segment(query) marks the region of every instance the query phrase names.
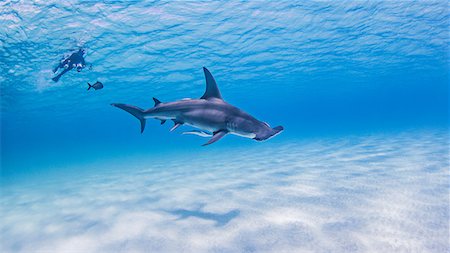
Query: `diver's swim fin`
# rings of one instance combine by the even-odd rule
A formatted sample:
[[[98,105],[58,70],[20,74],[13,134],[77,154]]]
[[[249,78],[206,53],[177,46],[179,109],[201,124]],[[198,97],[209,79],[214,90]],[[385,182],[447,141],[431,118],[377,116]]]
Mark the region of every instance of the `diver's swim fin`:
[[[51,79],[55,82],[58,82],[61,76],[67,72],[68,71],[70,71],[68,69],[64,69],[63,71],[56,76]]]

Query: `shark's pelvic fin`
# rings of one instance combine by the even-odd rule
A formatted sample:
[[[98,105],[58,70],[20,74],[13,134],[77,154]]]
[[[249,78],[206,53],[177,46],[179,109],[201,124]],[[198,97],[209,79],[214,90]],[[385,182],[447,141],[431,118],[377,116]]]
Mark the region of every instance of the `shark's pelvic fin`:
[[[153,100],[155,104],[154,105],[155,107],[159,105],[160,103],[161,105],[161,100],[160,102],[157,98],[153,97]]]
[[[144,117],[144,110],[138,107],[124,104],[119,104],[113,103],[112,106],[119,108],[131,114],[140,120],[141,126],[141,132],[142,134],[145,128],[146,122],[146,121]]]
[[[203,67],[204,72],[206,81],[206,90],[204,94],[201,98],[201,99],[205,99],[214,98],[222,99],[222,97],[215,80],[212,75],[207,68]]]
[[[213,135],[204,131],[194,130],[190,131],[184,132],[181,134],[186,135],[188,134],[195,135],[203,137],[212,137]]]
[[[167,120],[161,120],[161,125],[163,125],[166,121]]]
[[[206,146],[211,144],[219,140],[223,137],[229,132],[225,130],[220,130],[216,132],[215,132],[213,137],[206,143],[201,146]]]
[[[175,130],[183,124],[183,123],[176,120],[173,120],[174,124],[174,126],[170,129],[170,133],[171,132]]]

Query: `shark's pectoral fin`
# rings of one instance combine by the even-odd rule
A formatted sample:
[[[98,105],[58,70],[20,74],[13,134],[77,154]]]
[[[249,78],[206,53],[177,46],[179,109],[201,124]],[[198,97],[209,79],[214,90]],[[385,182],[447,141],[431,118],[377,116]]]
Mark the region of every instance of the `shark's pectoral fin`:
[[[216,132],[215,132],[213,137],[206,143],[201,146],[206,146],[211,144],[219,140],[223,137],[229,132],[225,130],[220,130]]]
[[[195,135],[203,137],[212,137],[213,135],[209,133],[203,131],[193,130],[194,131],[189,131],[181,133],[184,135],[191,134],[191,135]]]
[[[183,123],[176,120],[173,120],[174,124],[174,126],[170,129],[170,133],[171,132],[175,130],[182,125],[183,125]]]
[[[167,120],[161,120],[161,123],[159,124],[163,125],[166,121]]]
[[[170,132],[174,131],[175,130],[183,124],[180,123],[176,123],[170,130]]]

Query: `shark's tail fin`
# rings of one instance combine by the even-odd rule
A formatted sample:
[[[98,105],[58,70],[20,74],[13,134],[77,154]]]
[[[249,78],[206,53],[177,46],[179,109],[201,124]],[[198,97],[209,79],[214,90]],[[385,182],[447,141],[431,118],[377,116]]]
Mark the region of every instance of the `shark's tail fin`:
[[[88,85],[89,86],[87,90],[90,90],[92,87],[93,86],[89,83],[87,83]]]
[[[119,104],[113,103],[111,105],[119,108],[131,114],[136,117],[140,121],[141,125],[141,132],[142,134],[145,128],[146,121],[144,117],[144,110],[138,107],[130,105],[123,104]]]

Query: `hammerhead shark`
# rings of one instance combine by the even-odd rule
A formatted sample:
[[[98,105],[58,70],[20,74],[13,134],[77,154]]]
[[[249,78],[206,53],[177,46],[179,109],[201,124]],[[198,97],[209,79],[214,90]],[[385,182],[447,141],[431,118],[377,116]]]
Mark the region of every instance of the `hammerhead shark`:
[[[154,97],[154,107],[147,110],[131,105],[115,103],[111,105],[119,108],[135,116],[141,122],[141,133],[143,133],[146,123],[146,119],[151,118],[161,120],[162,125],[168,120],[172,120],[174,124],[170,131],[173,131],[182,125],[188,125],[200,129],[201,131],[196,130],[182,133],[185,134],[192,134],[204,137],[211,137],[211,139],[202,146],[210,145],[228,134],[232,134],[253,139],[257,141],[263,141],[275,136],[285,129],[281,126],[272,128],[266,123],[258,120],[249,114],[234,106],[224,101],[215,80],[210,72],[207,68],[203,67],[206,80],[206,91],[200,99],[183,99],[178,101],[163,103]]]

